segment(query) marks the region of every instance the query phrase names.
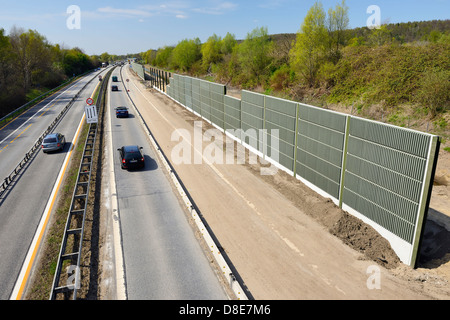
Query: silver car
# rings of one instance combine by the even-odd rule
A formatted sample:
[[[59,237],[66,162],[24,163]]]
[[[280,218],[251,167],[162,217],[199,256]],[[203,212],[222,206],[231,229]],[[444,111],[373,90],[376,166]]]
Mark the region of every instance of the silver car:
[[[45,153],[52,151],[64,150],[63,149],[66,143],[65,136],[60,133],[51,133],[53,134],[48,134],[44,139],[42,143],[42,151]]]

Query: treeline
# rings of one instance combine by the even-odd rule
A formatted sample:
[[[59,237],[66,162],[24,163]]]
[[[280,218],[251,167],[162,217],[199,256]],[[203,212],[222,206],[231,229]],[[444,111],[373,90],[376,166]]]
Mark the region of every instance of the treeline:
[[[203,44],[198,38],[181,40],[176,46],[168,46],[155,50],[150,50],[140,55],[143,62],[161,68],[212,80],[236,87],[275,93],[298,101],[353,104],[380,103],[387,107],[405,103],[422,103],[434,115],[448,108],[449,96],[449,78],[450,20],[401,23],[384,25],[376,29],[363,28],[349,29],[348,7],[344,1],[326,11],[319,0],[310,8],[297,34],[270,35],[265,27],[257,28],[247,34],[246,39],[238,40],[230,32],[223,38],[214,34]]]
[[[33,30],[26,31],[15,26],[7,36],[4,29],[0,29],[0,118],[18,107],[47,91],[63,83],[72,77],[101,66],[102,57],[96,56],[89,56],[78,48],[69,49],[49,43],[46,37]]]

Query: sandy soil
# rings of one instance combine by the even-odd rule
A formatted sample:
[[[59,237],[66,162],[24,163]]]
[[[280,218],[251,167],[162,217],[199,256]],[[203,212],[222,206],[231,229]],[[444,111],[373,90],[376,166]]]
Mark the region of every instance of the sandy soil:
[[[200,164],[173,164],[177,172],[224,251],[253,298],[260,299],[450,299],[450,231],[440,226],[449,222],[449,156],[444,151],[436,174],[438,182],[435,186],[431,205],[432,209],[425,230],[426,235],[422,251],[426,251],[421,258],[420,267],[414,270],[400,262],[386,240],[381,237],[370,227],[342,211],[330,200],[323,198],[294,178],[281,171],[272,176],[261,176],[260,165],[241,164],[209,164],[204,161]],[[181,140],[171,141],[172,132],[185,128],[193,137],[194,127],[202,120],[156,90],[147,88],[137,77],[129,73],[129,86],[131,96],[163,151],[170,160],[173,149]],[[192,159],[196,151],[202,153],[212,142],[204,142],[201,149],[192,147]],[[224,136],[214,141],[221,148],[225,140]],[[203,131],[213,128],[203,121],[201,126]]]

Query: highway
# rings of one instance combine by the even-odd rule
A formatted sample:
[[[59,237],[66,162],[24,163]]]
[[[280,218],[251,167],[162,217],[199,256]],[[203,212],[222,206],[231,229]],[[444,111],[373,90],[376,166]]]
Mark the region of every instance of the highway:
[[[118,77],[119,82],[113,83],[119,86],[119,91],[112,92],[110,82],[108,96],[108,115],[106,119],[111,134],[106,135],[113,140],[105,144],[112,146],[113,162],[116,190],[111,190],[111,194],[116,194],[118,211],[120,221],[125,290],[127,299],[177,300],[216,299],[229,299],[218,278],[195,236],[193,231],[166,175],[163,167],[159,165],[156,154],[152,148],[148,137],[128,96],[122,80],[121,68],[116,68],[111,75]],[[145,169],[136,171],[121,170],[118,148],[124,145],[141,145],[145,154]],[[129,108],[130,118],[116,118],[114,107],[125,106]]]
[[[84,113],[85,100],[92,95],[98,83],[97,77],[99,72],[95,72],[81,78],[73,84],[41,102],[0,130],[0,179],[4,179],[16,166],[62,110],[83,87],[91,80],[66,114],[55,127],[54,132],[60,132],[65,135],[67,142],[62,152],[46,154],[38,150],[9,187],[0,199],[0,299],[5,300],[10,298],[29,251],[42,217],[52,194],[53,189],[63,165],[73,147],[76,132]],[[24,278],[18,284],[29,277],[29,273],[26,273]]]

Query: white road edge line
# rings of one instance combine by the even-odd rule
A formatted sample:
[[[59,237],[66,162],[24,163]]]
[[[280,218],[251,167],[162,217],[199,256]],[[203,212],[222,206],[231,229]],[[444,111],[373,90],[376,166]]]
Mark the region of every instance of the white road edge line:
[[[111,153],[109,157],[109,176],[111,200],[111,209],[113,228],[114,249],[114,253],[116,276],[116,293],[118,300],[127,300],[127,294],[125,280],[124,264],[122,247],[122,243],[120,227],[120,215],[118,207],[117,189],[115,181],[114,160],[113,152],[114,152],[112,137],[112,132],[110,110],[111,110],[110,103],[110,91],[108,91],[108,97],[107,110],[105,110],[107,119],[107,133],[109,133],[108,142],[109,152]]]
[[[85,119],[85,115],[83,115],[73,140],[71,149],[66,156],[65,160],[60,171],[57,179],[50,196],[34,237],[29,249],[25,260],[11,296],[9,300],[21,300],[26,283],[31,272],[31,269],[39,247],[44,235],[49,218],[60,186],[72,154],[72,152],[77,142],[83,123]]]

